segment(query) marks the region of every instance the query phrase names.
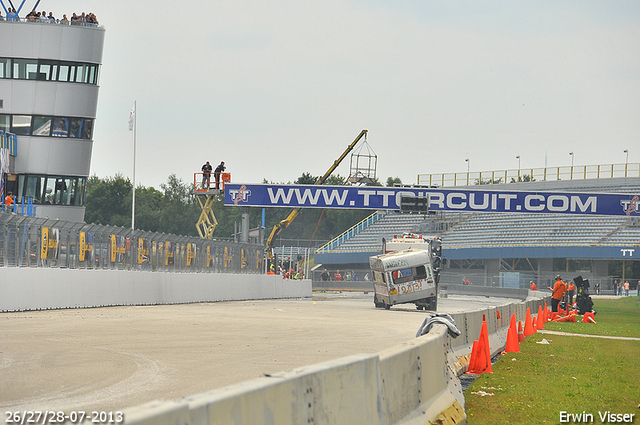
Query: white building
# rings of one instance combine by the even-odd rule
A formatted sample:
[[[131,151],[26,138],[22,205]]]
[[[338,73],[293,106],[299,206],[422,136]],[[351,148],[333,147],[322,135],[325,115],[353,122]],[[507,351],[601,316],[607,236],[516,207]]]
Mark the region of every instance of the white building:
[[[6,192],[11,191],[19,197],[33,198],[38,216],[78,222],[84,221],[86,184],[89,175],[99,87],[99,79],[105,30],[95,25],[50,23],[45,21],[9,20],[0,20],[0,112],[0,130],[17,134],[17,150],[9,159],[9,173],[5,176]]]

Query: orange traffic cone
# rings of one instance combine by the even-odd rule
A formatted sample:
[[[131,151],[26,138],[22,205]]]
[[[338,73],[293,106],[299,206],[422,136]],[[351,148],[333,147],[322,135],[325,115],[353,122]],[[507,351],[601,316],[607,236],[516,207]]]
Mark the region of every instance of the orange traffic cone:
[[[477,375],[488,372],[488,373],[492,373],[491,364],[491,360],[487,326],[486,321],[483,321],[480,334],[478,341],[474,341],[474,345],[468,370],[466,373]]]
[[[531,315],[529,306],[528,308],[527,306],[525,324],[524,332],[524,336],[527,337],[535,333],[534,329],[533,328]]]
[[[464,373],[470,373],[470,371],[475,370],[476,366],[477,353],[478,347],[478,341],[473,340],[473,342],[471,355],[468,367],[468,371]]]
[[[562,317],[558,317],[552,321],[556,322],[576,322],[575,316],[574,314],[570,314]]]
[[[544,321],[545,323],[549,322],[549,318],[548,315],[549,311],[548,308],[547,301],[545,301],[544,310],[543,312],[544,316],[543,315]]]
[[[522,323],[521,321],[518,321],[518,343],[523,342],[525,341],[525,337],[523,332]]]
[[[540,305],[538,310],[537,321],[537,329],[540,330],[544,330],[544,317],[542,309],[542,306]]]
[[[585,312],[583,316],[583,323],[590,323],[597,324],[595,320],[595,317],[594,313],[590,312]]]
[[[511,318],[510,325],[507,335],[507,339],[505,348],[505,352],[520,352],[519,348],[518,333],[516,327],[516,323],[515,314],[512,314]]]

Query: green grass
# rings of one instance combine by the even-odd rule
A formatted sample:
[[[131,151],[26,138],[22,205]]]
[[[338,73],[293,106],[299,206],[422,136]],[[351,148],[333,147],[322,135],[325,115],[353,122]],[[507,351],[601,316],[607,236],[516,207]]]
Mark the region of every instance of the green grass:
[[[520,346],[521,353],[506,353],[493,366],[493,373],[479,376],[465,392],[468,424],[560,424],[560,411],[577,414],[584,412],[591,413],[595,423],[601,423],[598,412],[606,412],[635,414],[634,423],[640,423],[640,341],[629,341],[542,334],[538,333],[527,338]],[[625,298],[617,300],[597,300],[595,304],[597,325],[577,323],[563,323],[545,324],[545,329],[616,336],[638,336],[640,324],[640,303],[637,299]],[[484,391],[494,396],[482,396],[470,393]],[[551,344],[538,344],[545,337]]]

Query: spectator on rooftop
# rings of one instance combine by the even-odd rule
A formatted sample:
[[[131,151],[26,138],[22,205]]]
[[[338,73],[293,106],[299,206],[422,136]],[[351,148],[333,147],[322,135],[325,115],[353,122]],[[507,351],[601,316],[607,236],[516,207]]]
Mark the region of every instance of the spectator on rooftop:
[[[52,12],[49,12],[48,18],[52,23],[56,21],[55,17],[53,16]]]
[[[61,21],[60,22],[61,24],[65,24],[68,25],[69,23],[69,21],[66,15],[67,14],[63,14],[63,17]]]
[[[16,8],[10,8],[9,10],[8,8],[7,21],[18,21],[19,19],[19,17],[15,9]]]

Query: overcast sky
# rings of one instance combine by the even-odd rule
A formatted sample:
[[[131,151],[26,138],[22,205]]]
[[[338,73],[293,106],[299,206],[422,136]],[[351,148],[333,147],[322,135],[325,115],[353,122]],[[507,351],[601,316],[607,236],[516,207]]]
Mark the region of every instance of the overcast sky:
[[[157,188],[173,173],[188,182],[207,159],[214,165],[224,159],[235,183],[290,182],[305,172],[321,176],[364,128],[368,129],[368,143],[378,156],[378,178],[399,177],[406,183],[416,183],[417,173],[466,172],[468,158],[471,171],[518,169],[518,154],[523,168],[570,165],[573,151],[575,165],[625,163],[624,149],[629,149],[629,162],[640,162],[640,1],[501,1],[327,0],[318,2],[285,0],[269,2],[251,0],[171,2],[167,1],[77,0],[58,2],[42,0],[37,10],[53,11],[56,17],[75,12],[94,12],[106,32],[91,172],[97,176],[132,175],[132,133],[128,128],[128,115],[136,99],[138,107],[136,183]],[[337,171],[344,176],[349,175],[349,157]]]

